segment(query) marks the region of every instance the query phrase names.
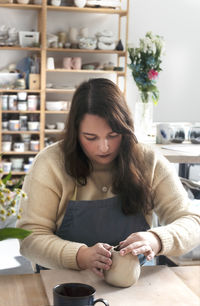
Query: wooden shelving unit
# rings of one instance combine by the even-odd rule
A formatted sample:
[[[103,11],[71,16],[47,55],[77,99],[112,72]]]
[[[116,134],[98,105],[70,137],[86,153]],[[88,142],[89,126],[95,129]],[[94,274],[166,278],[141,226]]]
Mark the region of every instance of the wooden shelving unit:
[[[119,83],[120,78],[124,78],[124,93],[126,93],[126,88],[127,54],[126,50],[122,51],[112,50],[96,50],[66,48],[48,48],[46,35],[47,33],[47,21],[49,12],[55,11],[58,19],[60,11],[61,12],[73,14],[73,13],[80,14],[104,14],[109,16],[114,15],[118,16],[118,21],[116,25],[118,28],[118,40],[121,39],[121,26],[122,18],[125,18],[125,29],[126,34],[123,41],[128,42],[128,20],[129,0],[126,0],[126,9],[117,8],[115,9],[111,8],[89,7],[80,8],[73,6],[55,6],[47,5],[47,0],[43,0],[42,5],[10,3],[11,4],[0,4],[0,8],[24,10],[26,14],[33,10],[37,11],[37,29],[40,33],[40,47],[4,46],[0,47],[0,51],[9,51],[18,52],[22,51],[31,54],[37,53],[40,57],[40,89],[36,90],[32,90],[28,89],[24,90],[16,89],[0,89],[0,97],[3,95],[16,94],[22,91],[28,94],[37,94],[40,98],[40,107],[35,111],[20,111],[4,110],[0,109],[0,125],[2,125],[2,115],[29,115],[33,114],[39,116],[40,126],[40,131],[20,131],[2,130],[0,134],[0,142],[2,145],[2,135],[20,135],[24,134],[35,135],[39,136],[40,145],[40,149],[43,149],[45,145],[45,138],[51,135],[58,135],[63,131],[57,130],[52,130],[46,129],[47,116],[66,116],[69,112],[68,110],[56,111],[50,111],[46,110],[46,100],[49,100],[48,96],[65,95],[71,98],[76,88],[63,88],[63,86],[56,86],[56,88],[46,88],[47,76],[50,75],[54,77],[57,73],[66,75],[68,78],[71,73],[72,76],[79,75],[88,77],[92,75],[113,75],[116,79],[116,83]],[[105,70],[70,70],[59,68],[52,70],[46,69],[46,61],[49,54],[58,54],[62,57],[67,55],[71,56],[92,55],[107,55],[117,57],[117,65],[120,66],[120,58],[122,58],[124,62],[123,71]],[[30,151],[20,152],[21,153],[12,151],[3,153],[1,148],[2,158],[8,158],[12,155],[28,156],[37,154],[37,152]],[[19,176],[24,174],[27,172],[21,171],[16,171],[14,174]]]

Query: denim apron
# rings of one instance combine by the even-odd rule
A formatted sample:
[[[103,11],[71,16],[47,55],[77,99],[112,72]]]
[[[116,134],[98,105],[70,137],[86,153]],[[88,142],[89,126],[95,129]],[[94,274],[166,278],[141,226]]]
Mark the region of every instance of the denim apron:
[[[138,213],[134,215],[126,215],[122,212],[120,198],[117,196],[114,197],[100,200],[93,200],[89,201],[81,200],[70,200],[67,205],[66,211],[62,222],[55,234],[56,235],[65,240],[86,244],[87,246],[91,246],[99,242],[111,244],[109,245],[114,246],[119,245],[119,242],[127,238],[132,233],[140,231],[145,231],[150,228],[142,213]],[[37,265],[38,270],[45,269],[42,267]],[[144,258],[140,259],[144,261]]]

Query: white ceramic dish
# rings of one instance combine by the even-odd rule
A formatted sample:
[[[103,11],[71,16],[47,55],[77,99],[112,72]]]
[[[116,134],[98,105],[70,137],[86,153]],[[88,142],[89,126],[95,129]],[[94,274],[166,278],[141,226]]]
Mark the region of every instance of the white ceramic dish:
[[[47,124],[47,129],[55,129],[56,127],[56,125],[54,124]]]
[[[17,3],[22,4],[28,4],[29,2],[29,0],[17,0]]]
[[[63,109],[63,101],[46,101],[46,109],[50,111],[59,111]]]
[[[4,86],[5,85],[11,85],[15,83],[19,76],[19,74],[17,73],[6,73],[0,72],[0,87]]]

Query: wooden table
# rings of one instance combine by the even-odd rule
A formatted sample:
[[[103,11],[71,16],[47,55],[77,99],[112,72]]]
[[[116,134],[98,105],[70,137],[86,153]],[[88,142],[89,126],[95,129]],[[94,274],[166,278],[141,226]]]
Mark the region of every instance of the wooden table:
[[[66,282],[81,282],[89,284],[96,288],[96,298],[102,297],[108,300],[111,306],[156,306],[154,305],[169,306],[178,305],[185,306],[200,306],[200,266],[186,267],[180,267],[170,268],[166,266],[147,266],[143,268],[138,283],[128,288],[117,288],[109,285],[89,271],[59,270],[42,271],[41,274],[7,275],[0,275],[0,305],[5,306],[52,306],[52,289],[56,284]]]
[[[170,144],[166,146],[169,147],[173,147],[172,148],[176,146],[177,148],[180,147],[180,151],[176,150],[166,149],[162,148],[167,145],[162,144],[148,143],[156,150],[157,150],[167,158],[170,162],[175,163],[191,163],[193,164],[200,163],[200,145],[196,144],[187,143],[179,144]],[[191,151],[189,152],[184,152],[184,151],[183,147],[191,149]],[[199,155],[196,154],[197,151],[199,151]]]
[[[189,164],[196,164],[200,163],[200,145],[198,144],[192,144],[187,142],[182,144],[170,144],[166,146],[170,148],[176,147],[181,149],[180,150],[180,151],[176,150],[166,149],[162,148],[167,145],[161,144],[163,145],[159,144],[151,143],[151,142],[147,144],[149,144],[156,150],[158,151],[167,158],[170,162],[179,164],[179,176],[181,177],[188,178],[189,174]],[[189,152],[184,152],[183,146],[184,147],[189,150],[191,151]]]

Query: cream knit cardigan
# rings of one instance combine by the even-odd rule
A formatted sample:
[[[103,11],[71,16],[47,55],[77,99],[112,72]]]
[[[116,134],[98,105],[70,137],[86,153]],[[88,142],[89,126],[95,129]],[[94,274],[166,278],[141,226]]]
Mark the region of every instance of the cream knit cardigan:
[[[76,258],[77,251],[83,244],[64,240],[53,234],[60,226],[65,213],[68,201],[74,197],[75,183],[73,179],[65,173],[64,169],[63,156],[58,142],[41,151],[36,157],[34,162],[30,170],[26,176],[23,189],[27,194],[28,200],[21,199],[22,217],[17,224],[18,227],[27,229],[32,231],[32,234],[20,242],[21,246],[20,248],[21,254],[34,263],[50,268],[67,268],[78,269]],[[162,243],[162,249],[158,255],[178,256],[189,251],[200,243],[200,212],[191,208],[190,201],[178,177],[174,168],[164,157],[159,154],[154,152],[149,146],[139,145],[144,156],[145,163],[144,168],[148,175],[152,189],[152,196],[154,203],[154,212],[158,217],[160,226],[153,227],[153,211],[148,214],[145,217],[151,229],[150,230],[158,235]],[[102,194],[96,186],[96,178],[107,181],[111,178],[111,172],[109,168],[101,167],[95,169],[88,181],[87,185],[83,187],[78,187],[76,199],[81,200],[94,200],[102,198]],[[103,198],[113,196],[110,190]]]

